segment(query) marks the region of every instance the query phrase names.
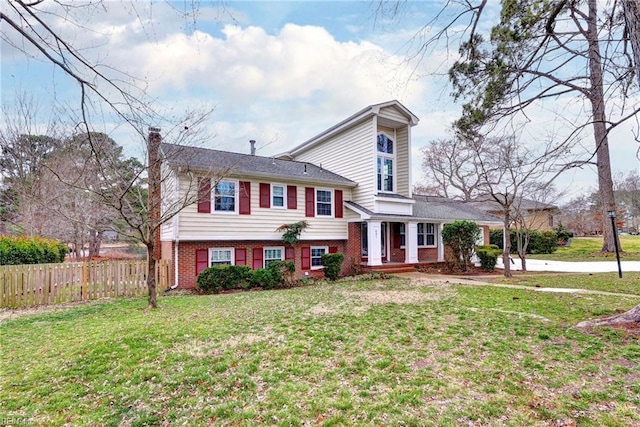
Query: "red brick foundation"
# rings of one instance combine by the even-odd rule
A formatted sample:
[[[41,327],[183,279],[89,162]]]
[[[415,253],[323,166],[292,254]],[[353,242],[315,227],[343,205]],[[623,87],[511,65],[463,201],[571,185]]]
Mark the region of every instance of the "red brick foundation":
[[[246,249],[246,265],[252,266],[253,262],[253,249],[258,248],[278,246],[286,246],[280,241],[219,241],[185,242],[182,241],[178,243],[178,281],[179,288],[196,288],[196,250],[214,248],[241,248]],[[346,275],[351,273],[351,263],[345,253],[345,249],[348,245],[347,241],[343,240],[337,241],[318,240],[314,241],[301,241],[294,245],[294,262],[296,269],[294,277],[300,279],[307,277],[319,278],[324,277],[322,269],[302,269],[302,248],[313,246],[326,246],[330,248],[335,247],[338,252],[345,254],[345,261],[343,262],[341,274]],[[165,251],[162,255],[169,254]]]

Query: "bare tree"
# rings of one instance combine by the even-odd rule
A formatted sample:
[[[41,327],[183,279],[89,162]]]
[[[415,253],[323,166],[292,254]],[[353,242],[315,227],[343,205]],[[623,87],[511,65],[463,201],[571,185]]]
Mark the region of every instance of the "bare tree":
[[[16,102],[12,105],[2,105],[2,113],[6,119],[0,129],[0,175],[3,187],[1,203],[3,211],[2,221],[14,232],[31,236],[44,236],[49,213],[42,209],[42,201],[56,194],[45,190],[46,181],[43,176],[44,164],[61,144],[61,133],[58,120],[55,114],[49,117],[47,122],[39,124],[35,118],[42,114],[42,107],[34,98],[25,93],[19,93]]]
[[[479,156],[487,153],[479,153],[462,139],[455,137],[448,139],[431,140],[426,147],[422,149],[423,159],[422,164],[423,172],[428,183],[438,189],[442,196],[449,198],[470,201],[478,196],[483,179],[477,164],[474,160]]]
[[[451,157],[447,163],[449,170],[445,170],[441,176],[450,177],[442,181],[444,186],[449,186],[449,179],[458,180],[456,172],[462,168],[476,171],[477,177],[472,190],[468,192],[474,197],[470,199],[483,205],[489,204],[496,205],[502,219],[505,238],[503,252],[504,273],[507,278],[511,276],[510,258],[511,246],[509,235],[510,228],[515,225],[519,227],[521,235],[518,253],[522,261],[522,265],[525,270],[529,223],[525,213],[525,202],[532,196],[546,197],[552,190],[552,183],[565,169],[572,166],[572,162],[568,160],[570,147],[563,145],[558,146],[553,143],[542,144],[536,149],[520,142],[513,136],[503,138],[486,138],[460,139],[454,142],[458,146],[450,151],[459,153],[459,157]],[[446,150],[446,145],[438,144],[439,149]]]
[[[177,144],[192,142],[203,137],[193,130],[199,128],[213,111],[207,108],[204,112],[190,111],[182,117],[170,117],[159,109],[156,101],[149,98],[145,91],[146,84],[114,66],[89,57],[87,52],[96,51],[102,46],[93,46],[94,49],[74,45],[74,41],[66,38],[52,22],[58,19],[63,19],[66,25],[89,31],[84,22],[75,19],[75,11],[96,8],[108,8],[112,6],[109,2],[102,1],[77,4],[63,1],[44,4],[43,0],[8,0],[0,13],[0,19],[3,23],[0,34],[3,40],[22,52],[28,57],[35,57],[49,62],[77,84],[79,89],[77,108],[83,133],[87,135],[93,158],[91,163],[99,168],[99,176],[106,177],[112,169],[109,158],[102,157],[92,135],[95,129],[92,123],[102,120],[106,111],[119,122],[127,124],[139,137],[145,150],[150,153],[147,165],[132,175],[110,176],[114,183],[112,187],[103,191],[94,189],[89,192],[100,202],[114,209],[148,249],[149,273],[147,278],[149,293],[149,307],[157,307],[157,298],[154,266],[157,259],[157,234],[163,222],[168,220],[182,208],[193,202],[184,198],[177,200],[174,206],[160,214],[153,214],[161,204],[160,195],[155,186],[161,186],[156,169],[163,161],[161,154],[156,156],[152,144],[148,144],[147,131],[148,126],[161,126],[169,131],[164,135]],[[127,10],[139,17],[137,1],[123,2],[113,4],[119,8],[125,5]],[[191,13],[194,24],[198,7],[185,5],[183,19],[188,20]],[[72,180],[58,173],[59,180],[69,186],[81,188]],[[140,182],[147,179],[148,189],[140,190]],[[92,115],[97,111],[97,119]]]
[[[637,74],[640,39],[638,31],[638,0],[618,0],[605,4],[592,0],[583,2],[518,0],[502,3],[499,15],[491,14],[486,0],[468,1],[448,0],[438,13],[415,35],[408,45],[416,49],[415,56],[426,59],[436,46],[458,51],[459,58],[449,72],[457,99],[465,101],[462,117],[456,125],[465,132],[479,132],[486,135],[499,126],[510,126],[531,120],[528,113],[547,101],[560,101],[564,104],[586,102],[577,116],[579,120],[566,117],[566,109],[559,111],[558,116],[567,130],[566,141],[578,140],[591,133],[594,143],[583,163],[596,165],[602,203],[604,236],[602,251],[614,251],[613,233],[604,223],[607,211],[616,209],[612,185],[608,134],[626,121],[635,119],[640,111],[640,106],[632,102],[639,89],[633,78]],[[383,2],[378,3],[378,13],[396,18],[403,9],[398,2]],[[636,58],[632,60],[631,49]]]

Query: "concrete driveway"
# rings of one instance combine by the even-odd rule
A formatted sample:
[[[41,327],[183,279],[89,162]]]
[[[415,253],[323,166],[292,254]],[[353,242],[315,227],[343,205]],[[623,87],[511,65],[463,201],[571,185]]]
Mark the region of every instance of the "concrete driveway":
[[[570,272],[584,273],[618,272],[617,261],[570,262],[527,259],[526,264],[528,271]],[[621,261],[621,265],[623,276],[625,272],[640,272],[640,261]],[[511,265],[511,270],[521,270],[521,261],[516,257]],[[503,267],[502,259],[499,257],[496,267],[502,269]]]

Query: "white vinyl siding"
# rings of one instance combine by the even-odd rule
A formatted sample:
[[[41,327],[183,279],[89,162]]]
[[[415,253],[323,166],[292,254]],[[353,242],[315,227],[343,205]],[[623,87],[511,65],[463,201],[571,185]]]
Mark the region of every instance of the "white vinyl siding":
[[[396,182],[397,188],[395,189],[396,193],[406,197],[411,197],[411,185],[409,173],[410,167],[410,150],[408,138],[409,134],[409,128],[406,126],[396,129],[395,135],[396,175]]]
[[[347,238],[347,218],[339,218],[318,216],[309,218],[305,217],[305,186],[313,186],[309,183],[281,183],[285,185],[295,185],[297,192],[297,209],[259,209],[259,183],[265,180],[253,180],[251,184],[251,215],[226,215],[198,213],[196,202],[180,212],[179,217],[179,232],[178,239],[183,240],[219,240],[223,241],[238,240],[267,240],[280,241],[283,233],[274,231],[283,224],[296,222],[304,219],[310,223],[310,227],[301,234],[300,240],[342,240]],[[342,187],[344,200],[349,200],[350,194],[350,189]]]
[[[161,170],[162,181],[161,186],[162,201],[161,208],[161,215],[168,217],[170,211],[178,208],[177,203],[178,184],[178,179],[174,172],[163,163]],[[173,240],[176,226],[177,226],[177,219],[174,215],[174,217],[163,223],[160,230],[161,240],[164,241],[168,241]]]
[[[396,122],[400,123],[409,124],[409,119],[400,110],[392,106],[390,106],[381,109],[379,113],[379,118],[390,119]]]
[[[373,144],[376,135],[372,120],[366,120],[297,156],[296,160],[309,162],[322,167],[358,183],[357,187],[351,190],[351,199],[345,194],[344,200],[351,200],[368,209],[373,209],[373,202],[372,195],[376,193],[375,164],[375,152]]]

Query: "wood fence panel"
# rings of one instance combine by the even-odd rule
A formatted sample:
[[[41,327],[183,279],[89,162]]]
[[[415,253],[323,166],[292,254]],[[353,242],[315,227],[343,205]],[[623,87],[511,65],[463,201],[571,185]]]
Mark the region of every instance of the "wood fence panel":
[[[124,296],[132,297],[145,295],[147,291],[146,280],[147,262],[139,261],[124,261],[73,263],[0,266],[0,308],[17,308],[41,305],[48,305],[102,298],[110,298]],[[169,285],[170,264],[166,261],[160,261],[156,273],[158,293],[164,291]]]

